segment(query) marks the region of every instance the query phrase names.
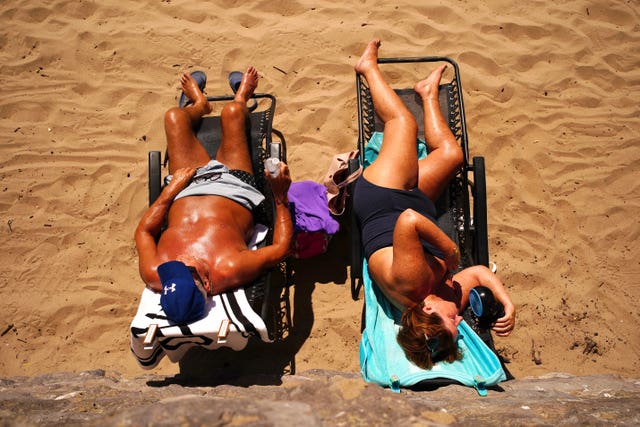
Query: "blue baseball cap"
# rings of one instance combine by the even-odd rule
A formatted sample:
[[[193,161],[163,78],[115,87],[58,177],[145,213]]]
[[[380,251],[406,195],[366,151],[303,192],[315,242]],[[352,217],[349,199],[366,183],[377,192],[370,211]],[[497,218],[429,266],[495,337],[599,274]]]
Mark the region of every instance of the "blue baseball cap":
[[[203,293],[196,284],[192,276],[191,272],[185,264],[179,261],[169,261],[158,266],[157,270],[162,284],[161,298],[160,302],[163,310],[169,320],[177,324],[186,324],[198,320],[204,316],[205,303],[205,297]]]

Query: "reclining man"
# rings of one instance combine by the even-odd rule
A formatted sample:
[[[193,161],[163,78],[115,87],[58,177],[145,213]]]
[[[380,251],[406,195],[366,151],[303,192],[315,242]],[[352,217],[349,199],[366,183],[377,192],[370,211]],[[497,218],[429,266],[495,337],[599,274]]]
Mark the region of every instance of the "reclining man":
[[[264,200],[264,196],[256,189],[246,134],[248,111],[246,104],[256,89],[259,77],[255,68],[249,67],[244,74],[233,101],[225,105],[221,113],[222,141],[215,160],[211,160],[194,133],[194,126],[213,109],[193,76],[186,72],[181,78],[182,91],[191,102],[186,106],[171,108],[165,113],[165,129],[167,140],[171,179],[158,198],[145,212],[135,232],[140,274],[147,286],[156,291],[163,291],[163,298],[175,292],[177,286],[189,294],[187,299],[197,298],[201,306],[205,299],[196,295],[198,290],[212,295],[222,293],[249,283],[277,264],[289,254],[293,231],[288,204],[287,194],[291,181],[287,164],[281,162],[278,177],[266,175],[275,199],[276,209],[273,244],[251,251],[247,245],[253,233],[254,225],[252,210]],[[194,321],[193,313],[201,310],[185,307],[174,309],[174,319],[163,302],[167,317],[177,323]],[[166,216],[168,226],[156,243]]]

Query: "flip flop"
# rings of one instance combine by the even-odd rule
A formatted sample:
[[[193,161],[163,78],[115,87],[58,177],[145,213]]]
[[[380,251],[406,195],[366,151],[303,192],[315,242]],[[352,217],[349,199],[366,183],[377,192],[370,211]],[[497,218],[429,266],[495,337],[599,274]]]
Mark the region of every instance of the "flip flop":
[[[203,91],[206,85],[207,78],[205,73],[202,71],[195,71],[190,73],[191,75],[197,83],[201,91]],[[193,103],[182,91],[179,101],[178,105],[181,109]]]
[[[239,88],[242,81],[243,73],[239,71],[232,71],[228,76],[228,81],[231,88],[234,94],[236,93]],[[248,105],[248,111],[254,111],[257,107],[257,99],[252,99],[251,105]]]
[[[231,71],[233,72],[229,73],[228,78],[229,84],[234,94],[237,92],[241,83],[243,75],[243,73],[239,71]]]

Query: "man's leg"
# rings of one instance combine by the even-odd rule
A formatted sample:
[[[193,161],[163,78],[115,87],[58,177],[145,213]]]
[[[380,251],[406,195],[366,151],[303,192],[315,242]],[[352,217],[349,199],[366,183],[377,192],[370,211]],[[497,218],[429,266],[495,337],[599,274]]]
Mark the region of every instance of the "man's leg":
[[[364,172],[365,179],[379,186],[400,189],[408,189],[413,188],[417,185],[418,175],[418,162],[416,145],[417,131],[417,125],[413,116],[401,100],[384,79],[377,64],[378,50],[381,41],[375,38],[368,45],[355,67],[356,71],[365,77],[370,90],[376,112],[384,123],[384,130],[383,143],[378,157]]]
[[[253,94],[257,86],[259,78],[257,70],[253,67],[249,66],[243,76],[242,81],[235,95],[235,100],[225,105],[221,113],[222,137],[222,142],[217,154],[216,159],[222,163],[230,169],[239,169],[253,174],[253,170],[247,138],[247,121],[249,114],[246,104]]]
[[[167,141],[169,160],[169,173],[173,174],[175,170],[185,167],[199,167],[205,165],[210,160],[206,151],[197,139],[193,129],[196,123],[201,120],[202,116],[211,112],[211,106],[193,78],[190,74],[186,73],[180,78],[183,91],[193,103],[183,108],[174,107],[165,112],[165,130]]]
[[[425,139],[428,147],[429,154],[419,162],[419,189],[435,202],[456,172],[461,167],[463,160],[463,154],[461,149],[440,111],[438,96],[438,88],[441,77],[447,66],[443,65],[436,69],[425,79],[419,82],[414,86],[414,90],[422,97],[424,116]]]

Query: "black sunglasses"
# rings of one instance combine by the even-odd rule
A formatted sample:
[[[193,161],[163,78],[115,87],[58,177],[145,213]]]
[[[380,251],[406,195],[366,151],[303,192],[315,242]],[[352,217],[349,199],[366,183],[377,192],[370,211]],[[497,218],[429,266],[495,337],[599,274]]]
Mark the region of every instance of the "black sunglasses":
[[[439,352],[438,348],[439,344],[439,339],[438,337],[434,337],[430,338],[425,334],[424,334],[426,342],[426,346],[431,354],[433,360],[436,357]]]
[[[222,176],[222,172],[216,171],[209,171],[193,178],[192,177],[192,182],[196,184],[199,184],[205,182],[211,182],[216,181]]]

